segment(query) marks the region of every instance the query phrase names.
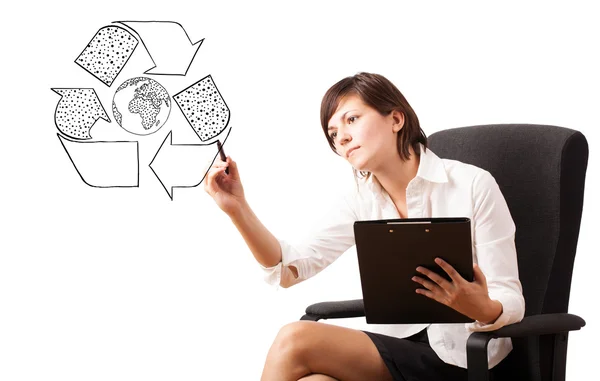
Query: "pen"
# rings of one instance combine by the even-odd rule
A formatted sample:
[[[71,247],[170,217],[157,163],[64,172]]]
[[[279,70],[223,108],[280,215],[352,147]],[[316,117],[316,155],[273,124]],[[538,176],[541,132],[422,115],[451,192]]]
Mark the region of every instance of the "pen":
[[[222,161],[226,162],[226,156],[223,150],[222,145],[220,142],[220,140],[217,140],[217,146],[219,151],[220,157]],[[226,175],[227,174],[229,174],[229,170],[227,167],[225,170]]]

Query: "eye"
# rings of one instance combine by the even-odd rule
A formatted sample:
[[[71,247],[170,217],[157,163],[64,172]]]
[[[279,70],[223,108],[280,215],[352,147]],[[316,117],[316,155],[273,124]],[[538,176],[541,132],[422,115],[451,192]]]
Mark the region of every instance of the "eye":
[[[356,116],[350,116],[349,118],[348,116],[347,123],[349,124],[353,123],[355,121],[357,121],[355,120],[359,118]]]
[[[330,134],[330,138],[333,140],[335,140],[336,135],[337,137],[337,132],[332,132],[334,133]]]

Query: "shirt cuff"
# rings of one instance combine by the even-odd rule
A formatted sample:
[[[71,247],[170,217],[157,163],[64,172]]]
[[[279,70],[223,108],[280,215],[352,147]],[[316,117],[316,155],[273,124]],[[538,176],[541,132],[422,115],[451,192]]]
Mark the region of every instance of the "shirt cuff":
[[[502,312],[494,322],[489,324],[476,321],[473,323],[469,324],[468,328],[470,331],[477,332],[493,331],[507,325],[516,323],[522,320],[524,313],[524,301],[522,296],[503,294],[496,297],[490,296],[493,300],[499,301],[502,305]]]
[[[265,267],[259,263],[260,268],[264,271],[264,280],[270,285],[279,288],[281,280],[282,268],[283,265],[281,261],[277,265],[270,267]]]

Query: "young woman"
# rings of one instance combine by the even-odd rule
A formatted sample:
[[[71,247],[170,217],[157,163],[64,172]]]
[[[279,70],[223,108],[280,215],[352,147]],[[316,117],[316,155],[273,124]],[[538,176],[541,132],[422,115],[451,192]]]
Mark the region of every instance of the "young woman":
[[[439,260],[438,265],[452,278],[448,281],[425,268],[416,268],[420,275],[413,278],[420,286],[416,292],[446,305],[476,320],[468,324],[373,325],[368,332],[318,322],[298,321],[282,327],[267,356],[261,380],[311,380],[466,380],[466,340],[473,331],[491,330],[522,320],[525,308],[518,273],[514,239],[515,227],[506,203],[493,177],[485,170],[457,161],[441,159],[427,148],[427,139],[420,127],[418,118],[400,91],[386,78],[378,74],[361,73],[341,80],[329,89],[322,100],[321,111],[322,127],[331,149],[350,163],[357,179],[357,189],[331,196],[335,203],[330,213],[322,220],[305,241],[293,245],[272,235],[258,219],[247,204],[236,163],[228,156],[226,162],[217,160],[206,177],[205,189],[224,212],[228,214],[265,272],[267,281],[276,286],[289,287],[314,275],[331,263],[354,244],[353,223],[358,220],[429,217],[469,217],[472,221],[474,282],[465,281],[449,264]],[[512,349],[511,341],[507,338],[490,341],[488,350],[490,368],[500,362]],[[358,183],[357,171],[363,176]],[[229,176],[223,172],[229,167]]]

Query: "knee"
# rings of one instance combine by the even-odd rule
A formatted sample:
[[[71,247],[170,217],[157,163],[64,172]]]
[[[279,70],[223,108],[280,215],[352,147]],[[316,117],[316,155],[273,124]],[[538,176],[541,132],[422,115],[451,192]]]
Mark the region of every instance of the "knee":
[[[314,342],[313,324],[322,324],[320,323],[303,321],[296,321],[282,327],[278,333],[273,344],[274,349],[281,355],[294,360],[298,362],[302,362],[306,359],[307,355],[311,350]]]

